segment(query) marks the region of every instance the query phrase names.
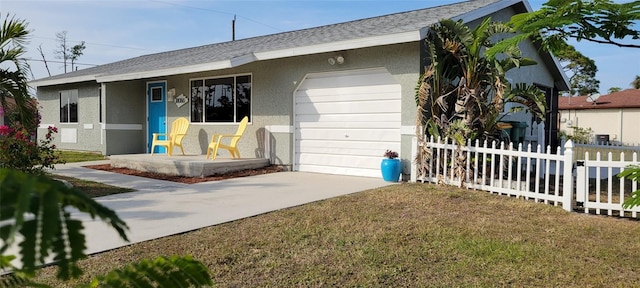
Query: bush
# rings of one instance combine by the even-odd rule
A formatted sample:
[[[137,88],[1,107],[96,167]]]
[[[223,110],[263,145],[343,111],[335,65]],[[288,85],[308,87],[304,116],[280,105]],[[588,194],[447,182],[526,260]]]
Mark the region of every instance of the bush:
[[[560,131],[559,135],[560,137],[564,137],[568,140],[572,140],[573,142],[580,143],[589,143],[591,140],[591,138],[593,131],[591,128],[583,128],[574,126],[570,128],[573,130],[570,136],[566,131]]]
[[[40,174],[44,173],[44,169],[52,169],[54,164],[63,163],[59,158],[55,150],[56,146],[50,143],[53,141],[53,134],[58,132],[56,127],[48,127],[44,140],[40,140],[39,145],[36,140],[31,141],[32,135],[22,128],[15,128],[7,126],[0,126],[0,168],[10,168],[29,173]]]

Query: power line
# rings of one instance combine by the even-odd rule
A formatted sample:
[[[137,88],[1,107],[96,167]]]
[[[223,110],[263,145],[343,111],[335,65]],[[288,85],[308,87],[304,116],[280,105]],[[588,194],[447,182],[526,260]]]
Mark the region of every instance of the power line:
[[[149,0],[147,1],[159,3],[176,6],[205,11],[217,13],[221,14],[232,15],[234,16],[238,14],[229,12],[215,10],[204,8],[185,5],[176,3],[160,1],[158,0]],[[238,18],[241,18],[260,25],[271,28],[279,32],[285,31],[281,29],[252,19],[238,15]]]
[[[116,48],[129,49],[136,50],[140,50],[154,52],[160,52],[162,51],[151,49],[144,48],[125,46],[115,45],[109,44],[97,43],[89,42],[85,42],[85,44],[89,44],[92,45],[109,47]],[[58,40],[55,38],[36,36],[32,36],[32,38],[43,39],[44,39],[56,41]],[[79,43],[82,41],[76,41],[68,40],[68,42],[75,42]]]
[[[99,64],[95,64],[81,63],[74,62],[73,64],[75,65],[92,66],[99,66]],[[50,60],[46,60],[47,63],[66,64],[62,61]],[[32,61],[45,62],[45,60],[39,59],[27,58],[23,58],[28,61]],[[65,63],[70,64],[71,64],[69,60]]]

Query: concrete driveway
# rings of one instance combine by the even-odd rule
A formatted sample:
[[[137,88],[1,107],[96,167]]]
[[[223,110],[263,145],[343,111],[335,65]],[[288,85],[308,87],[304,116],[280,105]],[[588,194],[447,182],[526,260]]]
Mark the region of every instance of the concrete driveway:
[[[139,190],[135,192],[113,195],[97,198],[98,202],[114,210],[131,227],[128,233],[130,244],[119,239],[117,232],[99,220],[93,220],[83,215],[73,215],[84,220],[88,254],[96,253],[135,243],[180,233],[294,206],[393,184],[377,178],[371,178],[297,172],[283,172],[195,184],[184,184],[125,175],[85,168],[81,165],[104,164],[105,162],[59,164],[53,173]]]

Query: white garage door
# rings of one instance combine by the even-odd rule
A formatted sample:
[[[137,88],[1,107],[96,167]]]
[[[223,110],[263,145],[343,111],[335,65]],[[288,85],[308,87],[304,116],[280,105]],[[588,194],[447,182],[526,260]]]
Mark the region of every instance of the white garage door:
[[[401,103],[401,87],[385,68],[313,74],[308,75],[295,93],[295,161],[294,170],[301,171],[358,176],[380,177],[380,162],[386,149],[400,151]]]

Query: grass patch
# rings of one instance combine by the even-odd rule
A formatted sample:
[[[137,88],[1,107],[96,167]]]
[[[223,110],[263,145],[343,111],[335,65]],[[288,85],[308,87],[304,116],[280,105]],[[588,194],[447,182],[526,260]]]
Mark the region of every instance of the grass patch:
[[[136,191],[134,189],[118,187],[96,182],[58,175],[50,175],[51,177],[67,181],[73,185],[73,187],[85,193],[90,197],[98,197],[116,194]],[[89,152],[67,151],[58,151],[61,160],[65,161],[66,163],[102,160],[108,159],[105,156],[99,153]]]
[[[214,281],[221,287],[298,287],[302,286],[359,287],[446,287],[457,286],[596,287],[600,286],[621,287],[640,282],[640,259],[635,251],[640,251],[640,242],[636,240],[640,232],[640,222],[566,212],[557,207],[487,193],[426,184],[401,184],[367,191],[278,211],[182,234],[136,244],[92,256],[81,263],[86,275],[81,282],[130,262],[161,255],[190,254],[205,263],[212,272]],[[54,267],[47,267],[39,273],[38,279],[56,287],[72,287],[75,283],[56,282]]]
[[[105,196],[115,194],[131,192],[135,191],[134,189],[118,187],[96,182],[85,180],[59,175],[49,175],[53,178],[67,181],[73,185],[73,187],[83,192],[91,198]]]
[[[99,153],[91,152],[68,151],[58,151],[60,159],[67,163],[91,161],[104,160],[107,158],[105,156]]]

